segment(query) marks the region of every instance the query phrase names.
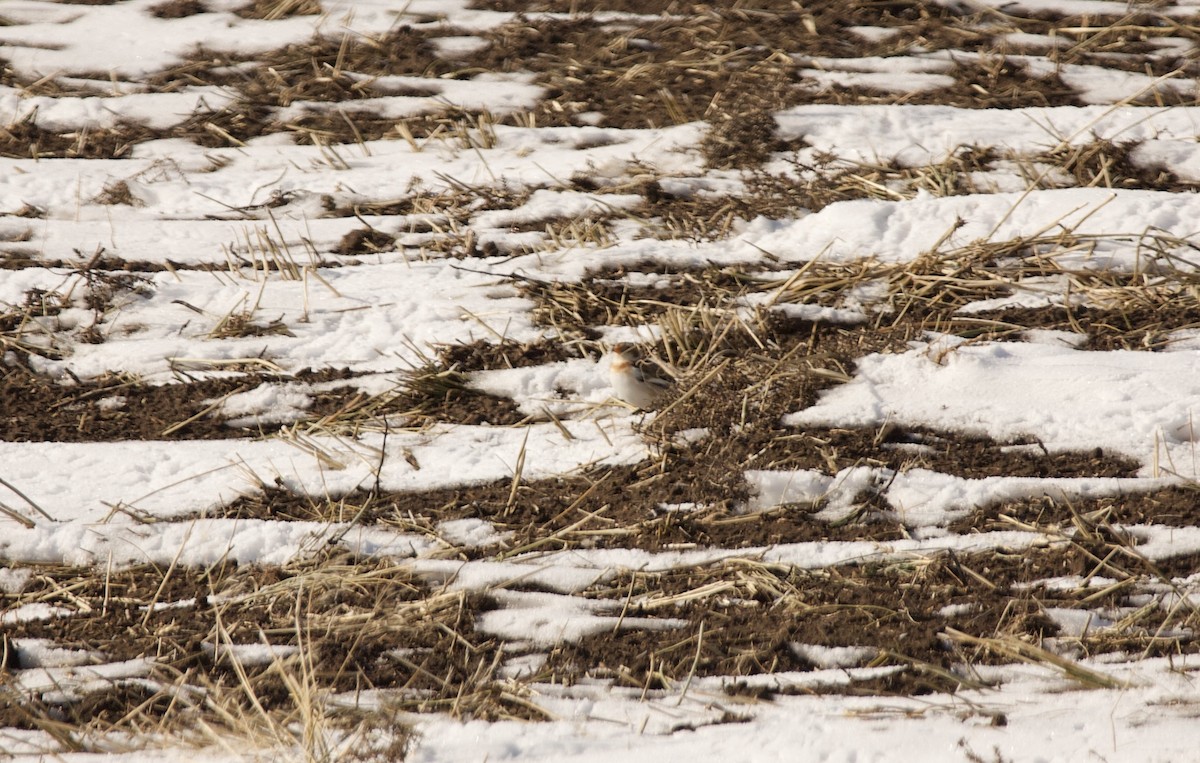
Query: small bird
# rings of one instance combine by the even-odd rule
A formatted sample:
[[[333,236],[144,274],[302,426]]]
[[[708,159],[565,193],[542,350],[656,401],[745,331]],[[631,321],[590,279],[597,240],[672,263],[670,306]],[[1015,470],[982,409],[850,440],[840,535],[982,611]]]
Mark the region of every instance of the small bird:
[[[657,362],[644,360],[640,358],[635,347],[627,343],[618,343],[611,348],[610,380],[615,396],[622,401],[642,410],[650,410],[671,385],[673,381],[666,370]]]

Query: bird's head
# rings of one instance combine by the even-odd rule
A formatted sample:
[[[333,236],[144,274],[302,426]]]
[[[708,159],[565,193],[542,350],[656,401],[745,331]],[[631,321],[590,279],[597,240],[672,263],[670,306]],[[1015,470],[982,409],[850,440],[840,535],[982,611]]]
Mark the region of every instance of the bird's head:
[[[636,360],[636,353],[633,345],[625,342],[619,342],[611,346],[612,360],[612,365],[615,370],[623,370],[633,364]]]

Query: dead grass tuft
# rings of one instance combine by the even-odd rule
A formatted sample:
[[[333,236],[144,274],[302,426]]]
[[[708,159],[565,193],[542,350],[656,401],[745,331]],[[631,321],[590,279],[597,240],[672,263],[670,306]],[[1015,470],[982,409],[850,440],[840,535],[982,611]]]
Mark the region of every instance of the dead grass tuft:
[[[93,203],[109,205],[143,206],[142,202],[133,194],[127,181],[119,180],[106,185],[101,192],[93,199]]]
[[[169,0],[150,7],[149,12],[157,18],[168,19],[184,18],[206,12],[208,8],[199,0]]]
[[[234,14],[246,19],[277,20],[294,16],[319,15],[324,12],[318,0],[255,0],[251,3],[236,10]]]
[[[517,278],[519,291],[536,303],[532,313],[538,323],[556,330],[564,336],[595,338],[594,326],[609,325],[635,326],[653,324],[666,314],[681,311],[700,321],[704,315],[728,313],[739,296],[748,292],[762,278],[731,268],[708,267],[668,269],[656,284],[633,286],[625,278],[627,269],[598,269],[586,275],[578,282],[551,282],[525,278]]]
[[[1135,156],[1139,143],[1131,141],[1115,143],[1109,140],[1097,139],[1088,143],[1076,145],[1062,145],[1033,159],[1058,168],[1074,178],[1076,187],[1132,188],[1151,189],[1178,192],[1190,189],[1192,184],[1182,184],[1173,171],[1163,166],[1139,162]]]
[[[52,638],[65,646],[102,652],[110,659],[148,659],[146,675],[114,682],[96,692],[68,681],[53,691],[22,696],[7,690],[0,698],[0,717],[6,726],[44,730],[67,751],[98,751],[119,738],[156,739],[166,734],[199,744],[240,737],[317,752],[328,743],[328,726],[391,728],[396,746],[409,737],[394,713],[430,707],[472,717],[507,717],[530,712],[511,692],[491,687],[496,660],[493,643],[472,634],[469,597],[431,591],[400,567],[326,553],[279,568],[243,568],[227,563],[206,569],[138,567],[104,570],[43,566],[20,593],[3,595],[13,607],[36,601],[67,608],[69,613],[50,620],[26,620],[9,630],[20,660],[23,639]],[[389,687],[397,689],[397,703],[377,710],[328,703],[330,694]],[[245,649],[268,646],[267,660],[251,659]],[[118,643],[109,638],[114,626],[124,634]]]
[[[36,112],[32,112],[19,121],[0,128],[0,156],[16,159],[65,158],[104,159],[128,158],[134,145],[149,138],[153,133],[140,125],[127,123],[111,128],[82,129],[69,132],[58,133],[47,130],[36,124]]]
[[[361,254],[371,254],[389,250],[394,248],[396,237],[378,230],[369,228],[351,230],[342,237],[334,251],[338,255],[346,256]]]
[[[461,373],[468,374],[473,371],[536,366],[554,362],[560,362],[575,357],[580,357],[578,346],[551,340],[528,343],[521,343],[505,340],[498,343],[481,341],[436,347],[439,366],[458,369]]]
[[[789,89],[784,66],[791,62],[776,60],[753,66],[744,72],[737,72],[730,80],[726,90],[717,93],[704,116],[713,126],[702,141],[700,148],[708,166],[716,169],[735,168],[751,168],[762,164],[774,152],[783,150],[786,146],[775,135],[777,125],[772,114],[787,106]]]
[[[402,418],[425,422],[446,421],[468,424],[490,423],[496,425],[513,425],[526,421],[513,401],[484,393],[471,387],[467,376],[453,367],[445,367],[432,360],[424,365],[405,373],[397,396],[391,405],[402,412]]]

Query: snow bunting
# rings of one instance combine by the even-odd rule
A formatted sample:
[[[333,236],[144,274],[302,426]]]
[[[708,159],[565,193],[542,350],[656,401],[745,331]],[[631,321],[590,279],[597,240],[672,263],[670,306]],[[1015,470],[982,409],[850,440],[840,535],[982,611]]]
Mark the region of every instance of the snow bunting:
[[[672,383],[672,379],[658,363],[642,360],[638,355],[635,346],[625,343],[619,343],[613,346],[611,354],[610,377],[611,386],[617,398],[642,410],[649,410]]]

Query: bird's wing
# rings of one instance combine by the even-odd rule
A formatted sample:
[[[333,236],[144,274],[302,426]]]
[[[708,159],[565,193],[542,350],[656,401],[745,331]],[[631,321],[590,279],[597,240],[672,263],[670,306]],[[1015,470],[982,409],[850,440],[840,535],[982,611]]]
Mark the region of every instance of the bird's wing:
[[[666,387],[674,383],[675,377],[678,375],[664,363],[656,359],[646,359],[638,368],[638,372],[641,378],[646,382],[657,386]]]

